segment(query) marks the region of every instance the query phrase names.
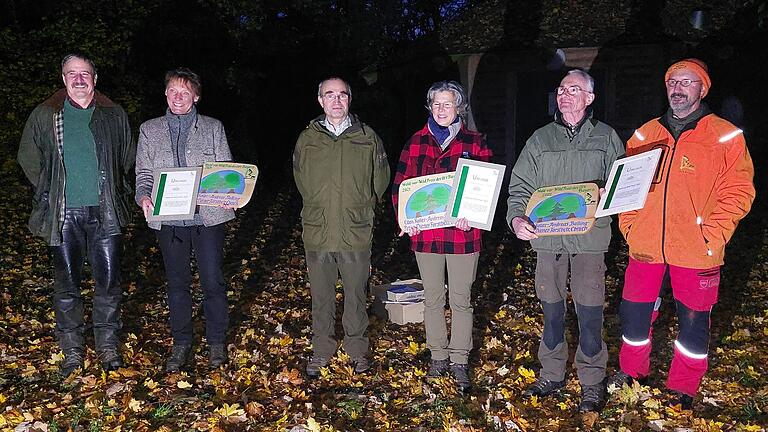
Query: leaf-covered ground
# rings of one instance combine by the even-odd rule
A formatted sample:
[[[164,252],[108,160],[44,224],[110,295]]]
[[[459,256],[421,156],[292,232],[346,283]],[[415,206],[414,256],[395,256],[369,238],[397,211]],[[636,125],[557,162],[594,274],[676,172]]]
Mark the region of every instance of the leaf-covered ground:
[[[162,367],[170,346],[161,257],[154,237],[140,219],[125,233],[123,261],[123,351],[128,367],[104,375],[89,347],[85,371],[64,381],[57,374],[61,356],[54,337],[51,303],[52,271],[45,244],[30,237],[25,226],[32,194],[11,156],[0,154],[4,192],[0,201],[0,430],[41,431],[277,430],[286,431],[577,430],[635,431],[640,430],[762,430],[768,423],[768,256],[764,203],[760,199],[730,245],[718,303],[714,312],[709,372],[696,400],[694,413],[668,408],[663,386],[676,324],[669,293],[656,328],[652,379],[648,386],[616,390],[602,413],[582,417],[576,413],[580,388],[572,370],[566,388],[558,397],[524,400],[520,393],[535,377],[541,318],[533,287],[534,253],[512,237],[498,218],[495,230],[486,236],[475,288],[475,349],[472,354],[474,389],[469,395],[458,395],[450,378],[429,381],[425,376],[428,359],[422,325],[399,326],[373,317],[369,330],[375,365],[369,373],[354,376],[341,349],[330,367],[316,381],[308,380],[302,372],[310,351],[310,301],[300,234],[300,199],[292,186],[279,187],[280,181],[260,184],[251,203],[228,228],[225,267],[231,308],[230,363],[220,370],[208,371],[205,343],[197,343],[196,367],[187,373],[165,374]],[[372,284],[419,276],[406,240],[396,237],[390,205],[381,204],[375,235]],[[615,370],[619,340],[618,306],[627,247],[616,237],[608,258],[606,338],[611,354],[609,372]],[[203,331],[202,309],[196,308],[198,339]],[[569,339],[573,351],[577,328],[571,324]],[[283,184],[292,185],[287,172]]]

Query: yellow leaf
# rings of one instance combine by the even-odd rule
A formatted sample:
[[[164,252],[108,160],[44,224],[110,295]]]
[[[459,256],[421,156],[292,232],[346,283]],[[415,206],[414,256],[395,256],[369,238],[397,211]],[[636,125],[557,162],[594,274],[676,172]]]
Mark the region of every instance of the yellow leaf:
[[[742,430],[748,432],[760,432],[764,430],[761,426],[755,425],[745,425]]]
[[[538,397],[534,395],[528,399],[529,402],[532,407],[536,407],[540,405],[539,404]]]
[[[512,400],[513,398],[512,394],[511,394],[507,388],[502,388],[500,391],[500,392],[502,396],[505,400]]]
[[[5,402],[7,399],[1,392],[0,394],[0,404],[5,403]]]
[[[328,367],[321,367],[320,370],[321,377],[322,379],[326,379],[330,378],[330,371]]]
[[[651,421],[653,420],[657,420],[661,419],[661,415],[655,410],[650,410],[647,415],[647,419]]]
[[[58,352],[51,354],[51,357],[46,361],[50,364],[55,364],[63,360],[64,358],[64,354],[59,352]]]
[[[151,390],[153,390],[158,387],[158,383],[154,381],[150,378],[146,378],[144,382],[143,383],[145,387]]]
[[[222,407],[215,410],[216,413],[223,417],[238,416],[244,415],[245,411],[239,407],[239,404],[234,404],[230,405],[225,402]]]
[[[485,344],[486,349],[491,349],[499,347],[502,347],[502,343],[495,337],[491,337]]]
[[[409,353],[413,355],[417,355],[419,352],[419,344],[415,342],[411,341],[408,346],[404,351],[404,352]]]
[[[287,414],[286,412],[281,418],[277,420],[276,425],[277,426],[279,427],[283,425],[287,420],[289,416],[288,412]]]
[[[562,411],[566,411],[568,409],[568,405],[564,402],[560,402],[559,401],[558,406]]]
[[[193,387],[193,385],[186,381],[182,380],[177,382],[177,387],[181,389],[188,389],[192,387]]]
[[[651,398],[646,400],[643,404],[644,407],[652,409],[658,409],[662,407],[661,402],[655,399]]]
[[[317,423],[313,417],[309,417],[307,421],[307,427],[309,431],[314,432],[321,432],[321,426]]]
[[[522,359],[530,358],[530,351],[527,350],[523,353],[518,352],[515,357],[515,361]]]
[[[531,383],[535,381],[535,372],[532,370],[528,369],[523,366],[519,366],[518,371],[518,373],[527,381],[525,382]]]
[[[747,374],[752,378],[757,378],[761,375],[759,373],[755,371],[753,366],[750,365],[745,372]]]
[[[129,407],[133,412],[137,412],[141,411],[142,406],[143,402],[132,398],[129,403]]]
[[[505,318],[507,314],[507,311],[503,309],[497,312],[494,317],[497,321],[498,320]]]

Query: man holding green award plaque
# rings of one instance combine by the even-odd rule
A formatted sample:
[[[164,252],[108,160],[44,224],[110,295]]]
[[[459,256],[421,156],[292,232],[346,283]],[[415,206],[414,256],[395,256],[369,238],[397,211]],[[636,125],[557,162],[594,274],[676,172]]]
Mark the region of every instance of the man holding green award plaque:
[[[568,349],[565,337],[565,323],[567,288],[566,284],[569,268],[571,273],[571,291],[579,323],[579,342],[574,360],[582,390],[582,399],[578,410],[583,412],[600,410],[605,400],[605,372],[608,355],[602,336],[605,272],[604,256],[611,238],[611,217],[598,218],[590,230],[584,234],[537,236],[535,227],[525,213],[526,207],[534,191],[541,187],[591,182],[603,187],[614,161],[624,153],[624,146],[616,132],[608,125],[592,118],[588,107],[594,100],[594,79],[582,70],[570,70],[556,89],[558,110],[554,121],[537,130],[528,140],[513,169],[509,186],[507,222],[519,239],[529,241],[538,255],[535,278],[536,293],[541,303],[544,319],[544,329],[538,352],[542,368],[538,380],[524,392],[524,396],[547,396],[564,387]]]
[[[314,377],[320,376],[320,369],[327,366],[336,351],[335,324],[336,282],[341,275],[344,293],[344,310],[342,320],[344,331],[344,349],[349,356],[355,372],[362,373],[369,369],[369,344],[367,336],[368,319],[366,304],[375,206],[389,184],[390,170],[383,144],[376,132],[349,112],[351,89],[345,81],[339,78],[330,78],[321,82],[318,88],[317,100],[325,113],[312,121],[298,137],[293,156],[293,171],[295,182],[304,202],[301,213],[305,253],[309,279],[312,305],[312,338],[313,354],[306,367],[307,376]]]

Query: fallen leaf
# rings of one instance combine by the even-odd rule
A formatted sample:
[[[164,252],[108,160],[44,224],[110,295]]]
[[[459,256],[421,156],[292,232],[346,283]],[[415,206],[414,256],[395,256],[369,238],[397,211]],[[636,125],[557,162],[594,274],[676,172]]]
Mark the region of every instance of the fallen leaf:
[[[181,389],[188,389],[193,387],[193,384],[191,384],[188,382],[184,380],[182,380],[177,382],[177,387]]]

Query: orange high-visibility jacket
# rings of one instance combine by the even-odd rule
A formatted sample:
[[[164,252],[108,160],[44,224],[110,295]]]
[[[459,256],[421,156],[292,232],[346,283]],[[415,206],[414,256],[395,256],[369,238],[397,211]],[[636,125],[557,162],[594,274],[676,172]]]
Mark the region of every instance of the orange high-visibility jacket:
[[[755,197],[753,181],[754,168],[741,130],[729,122],[713,114],[707,114],[697,121],[689,123],[676,142],[666,126],[665,116],[650,121],[637,130],[627,143],[627,155],[632,155],[656,148],[663,148],[656,175],[643,209],[622,213],[619,218],[620,228],[629,245],[629,255],[640,262],[663,263],[690,268],[710,268],[723,264],[725,246],[733,234],[739,222],[748,212]]]

